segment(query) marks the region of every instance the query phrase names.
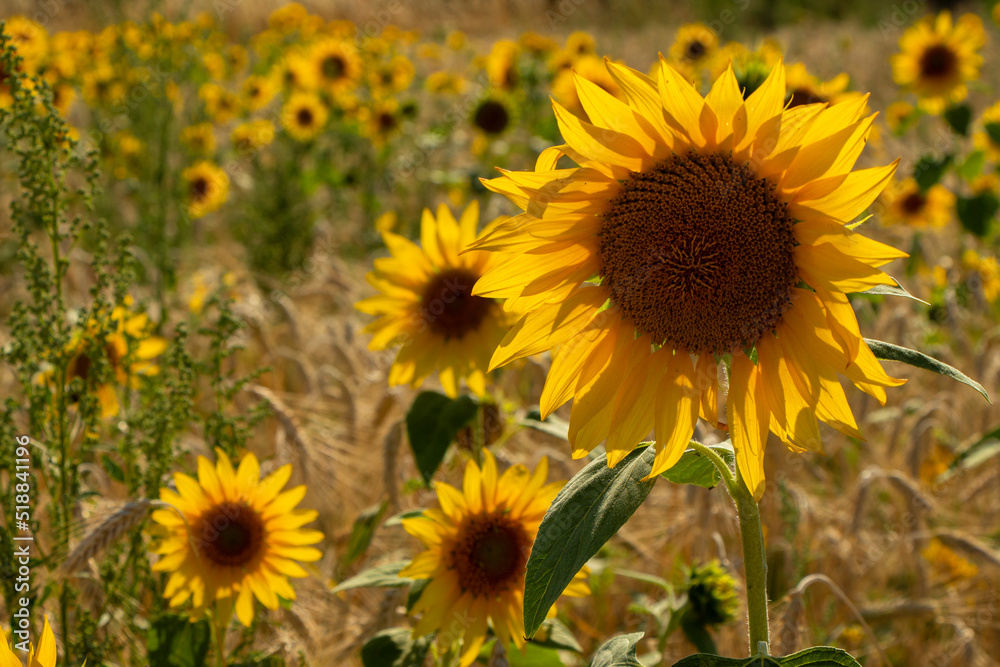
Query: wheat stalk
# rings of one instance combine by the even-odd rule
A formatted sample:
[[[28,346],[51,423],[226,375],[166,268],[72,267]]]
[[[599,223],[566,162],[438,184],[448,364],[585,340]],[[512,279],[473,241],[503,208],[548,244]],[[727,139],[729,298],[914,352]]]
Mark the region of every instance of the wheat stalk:
[[[63,577],[68,576],[86,567],[91,558],[96,558],[102,555],[111,544],[115,542],[145,519],[147,512],[155,502],[145,499],[127,503],[120,509],[102,522],[98,526],[85,536],[73,551],[69,553],[57,574]]]

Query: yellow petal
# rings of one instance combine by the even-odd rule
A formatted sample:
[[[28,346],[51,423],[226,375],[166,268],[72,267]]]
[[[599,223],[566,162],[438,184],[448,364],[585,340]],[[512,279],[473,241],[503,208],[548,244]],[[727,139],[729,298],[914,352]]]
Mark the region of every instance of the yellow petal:
[[[759,501],[765,490],[763,459],[768,432],[769,416],[767,401],[763,394],[759,370],[745,355],[737,353],[733,355],[731,370],[729,399],[727,408],[728,420],[738,468],[743,479],[755,500]]]

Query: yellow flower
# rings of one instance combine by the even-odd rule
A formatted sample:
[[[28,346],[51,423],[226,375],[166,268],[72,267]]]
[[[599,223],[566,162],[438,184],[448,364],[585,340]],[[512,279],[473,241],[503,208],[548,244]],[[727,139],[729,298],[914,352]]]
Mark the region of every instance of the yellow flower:
[[[928,16],[906,31],[900,40],[901,52],[893,56],[892,63],[895,82],[914,91],[920,99],[920,104],[928,113],[939,114],[951,103],[960,102],[968,96],[967,82],[978,79],[983,59],[979,52],[985,41],[985,34],[981,19],[973,14],[965,14],[954,25],[949,11],[943,11],[935,17]]]
[[[925,548],[921,551],[921,555],[944,577],[949,581],[959,581],[975,577],[978,573],[978,567],[952,549],[947,546],[938,538],[933,538]]]
[[[317,78],[316,70],[311,59],[300,53],[293,51],[285,54],[281,61],[277,64],[273,76],[283,84],[285,88],[295,91],[311,91],[315,89],[317,84]]]
[[[314,139],[321,131],[325,125],[328,117],[328,109],[317,96],[311,93],[296,93],[289,97],[281,112],[282,125],[291,137],[297,141],[304,142]]]
[[[860,93],[847,90],[850,80],[848,73],[840,73],[832,79],[825,82],[810,73],[803,63],[796,63],[792,65],[786,65],[786,84],[787,90],[786,97],[790,107],[823,102],[836,103],[860,97]]]
[[[47,617],[45,615],[43,629],[37,646],[33,645],[30,648],[26,667],[55,667],[57,663],[57,651],[55,638]],[[0,632],[0,667],[21,667],[20,659],[8,643],[5,633]]]
[[[34,72],[48,54],[48,34],[42,25],[24,16],[18,15],[5,19],[4,32],[8,35],[17,53],[23,60],[23,66],[29,72]]]
[[[968,249],[963,253],[962,264],[966,269],[970,269],[976,273],[975,278],[969,283],[979,286],[985,300],[989,303],[994,303],[1000,295],[1000,263],[995,256],[987,255],[981,256],[972,249]]]
[[[579,114],[583,110],[578,96],[575,81],[575,76],[579,76],[590,81],[616,97],[623,99],[622,93],[618,84],[610,74],[602,59],[594,55],[584,55],[577,59],[573,64],[572,68],[566,68],[559,71],[554,80],[552,86],[553,96],[565,107]]]
[[[375,260],[374,269],[365,279],[382,294],[356,303],[356,309],[379,318],[366,327],[365,332],[374,334],[368,349],[381,350],[402,344],[389,375],[389,385],[408,384],[416,388],[437,368],[445,393],[457,397],[460,379],[464,378],[472,392],[485,395],[487,359],[505,333],[506,321],[494,300],[471,295],[472,287],[493,263],[493,256],[484,252],[459,253],[475,238],[479,212],[478,203],[472,202],[457,221],[445,204],[439,206],[436,219],[429,209],[424,210],[421,222],[421,248],[401,235],[386,230],[381,234],[392,256]]]
[[[274,97],[278,89],[278,87],[273,76],[265,76],[253,75],[248,77],[243,83],[242,88],[243,98],[247,108],[252,111],[259,110],[268,104]]]
[[[891,130],[895,133],[899,134],[903,132],[906,124],[912,116],[915,108],[909,103],[905,101],[898,101],[890,104],[886,111],[886,122]]]
[[[275,129],[272,121],[265,119],[258,119],[237,126],[232,133],[232,142],[235,149],[241,153],[253,153],[273,142],[275,134]]]
[[[218,209],[227,200],[229,187],[229,178],[227,173],[215,164],[203,160],[188,168],[182,172],[182,180],[186,183],[187,199],[187,211],[194,218],[199,218]]]
[[[718,47],[718,36],[710,27],[702,23],[695,23],[681,26],[676,33],[674,42],[669,51],[669,57],[673,65],[686,74],[695,75],[699,69],[711,62]]]
[[[448,48],[455,51],[463,49],[467,44],[467,37],[465,33],[459,30],[453,30],[448,32],[445,39],[445,43]]]
[[[991,161],[1000,161],[1000,102],[996,102],[984,111],[979,122],[981,129],[973,134],[974,145],[977,149],[984,150]]]
[[[372,88],[382,94],[392,94],[404,91],[408,88],[415,75],[415,69],[409,58],[401,55],[397,55],[387,62],[374,67],[370,67],[368,71],[370,84]]]
[[[567,37],[565,48],[569,52],[575,56],[578,56],[595,53],[596,43],[595,39],[590,33],[583,31],[575,31]]]
[[[362,124],[362,133],[370,139],[375,146],[383,146],[387,140],[401,131],[403,121],[399,104],[395,99],[390,98],[375,102],[372,107],[366,107],[360,110],[358,117]]]
[[[402,519],[405,530],[419,539],[427,548],[399,573],[402,577],[430,580],[411,612],[422,615],[412,631],[418,637],[437,630],[437,640],[444,649],[462,640],[460,664],[464,667],[472,664],[485,638],[489,623],[505,648],[512,642],[523,651],[525,644],[522,614],[525,568],[529,552],[542,518],[564,482],[545,483],[548,472],[548,460],[543,457],[534,472],[522,465],[511,466],[499,477],[495,458],[485,449],[482,471],[472,460],[466,466],[462,490],[440,482],[435,485],[441,508],[425,510],[421,517]],[[564,591],[575,598],[590,595],[585,566]]]
[[[913,179],[908,179],[897,186],[885,192],[881,198],[888,204],[881,221],[887,225],[902,224],[915,228],[944,227],[951,221],[955,203],[955,195],[944,186],[934,185],[923,193]]]
[[[503,91],[511,91],[516,88],[519,78],[517,65],[518,47],[516,43],[509,40],[498,40],[487,57],[485,67],[491,85]]]
[[[467,81],[459,74],[451,72],[441,71],[430,73],[425,81],[425,87],[427,91],[436,94],[461,94],[466,88]]]
[[[205,83],[199,90],[199,97],[204,101],[207,115],[217,124],[225,124],[237,116],[241,111],[240,100],[237,95],[213,83]]]
[[[314,78],[320,86],[334,95],[354,87],[362,73],[362,63],[354,45],[347,41],[336,39],[326,39],[316,44],[311,50],[309,54],[314,70]]]
[[[481,100],[473,110],[471,118],[473,127],[480,132],[491,137],[499,136],[510,127],[513,110],[513,105],[502,97],[498,95],[487,97]]]
[[[269,609],[278,609],[280,599],[294,600],[296,595],[287,577],[305,577],[308,573],[295,561],[310,562],[320,560],[322,553],[312,546],[325,538],[321,532],[301,528],[317,518],[319,512],[295,508],[307,493],[304,484],[282,492],[293,471],[289,463],[262,480],[257,459],[252,453],[246,454],[235,471],[225,453],[218,448],[215,467],[207,458],[198,457],[198,480],[179,472],[174,474],[176,489],[160,488],[160,499],[171,507],[154,511],[151,518],[166,529],[167,536],[153,551],[161,556],[153,566],[153,571],[170,573],[164,594],[173,609],[191,600],[191,620],[197,620],[217,599],[235,607],[236,614],[242,625],[249,626],[254,616],[253,597]]]
[[[687,447],[699,414],[714,425],[726,421],[742,477],[758,499],[764,491],[763,456],[769,429],[794,450],[822,450],[817,418],[854,437],[861,437],[836,374],[840,373],[884,403],[886,387],[903,383],[887,376],[862,338],[847,293],[896,282],[877,268],[906,254],[862,236],[846,227],[874,201],[899,164],[851,172],[875,118],[863,116],[868,97],[832,106],[806,105],[785,110],[784,67],[776,66],[764,83],[744,101],[731,67],[704,98],[662,57],[658,83],[629,67],[607,63],[629,100],[624,104],[582,77],[576,80],[581,101],[593,125],[553,104],[565,144],[544,150],[533,172],[506,172],[484,185],[505,195],[527,212],[493,226],[471,247],[498,251],[500,262],[477,282],[474,295],[506,299],[505,310],[522,314],[491,359],[491,369],[517,358],[556,349],[540,402],[543,417],[574,397],[569,430],[574,457],[581,457],[605,440],[609,465],[615,466],[653,429],[657,452],[651,477],[671,468]],[[719,370],[729,375],[726,416],[719,419]],[[564,155],[581,166],[556,169]]]
[[[180,138],[182,143],[195,154],[204,155],[209,155],[214,153],[216,148],[216,140],[214,132],[214,124],[205,122],[186,127],[181,131]]]

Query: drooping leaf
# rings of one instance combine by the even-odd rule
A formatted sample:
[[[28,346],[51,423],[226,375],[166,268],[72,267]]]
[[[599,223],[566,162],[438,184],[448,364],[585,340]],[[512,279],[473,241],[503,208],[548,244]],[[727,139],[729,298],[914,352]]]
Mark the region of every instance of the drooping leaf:
[[[864,339],[872,351],[876,358],[883,360],[898,361],[919,368],[940,374],[972,387],[980,393],[991,403],[990,397],[982,385],[973,380],[957,369],[921,352],[886,342],[869,339]]]
[[[878,285],[859,293],[863,294],[882,295],[905,297],[925,305],[930,305],[929,303],[911,294],[897,283],[897,286],[882,285]]]
[[[424,391],[415,399],[406,416],[407,435],[419,470],[426,483],[430,484],[437,469],[443,460],[448,447],[460,430],[474,418],[478,410],[478,404],[474,399],[466,395],[453,399],[436,392]]]
[[[676,464],[661,475],[672,482],[680,484],[691,484],[707,488],[714,488],[721,480],[721,475],[713,463],[706,457],[693,449],[687,449]],[[709,447],[722,457],[727,464],[732,464],[735,456],[731,442],[727,441]]]
[[[363,571],[342,582],[332,589],[333,594],[350,589],[365,587],[401,587],[410,584],[413,580],[397,575],[411,561],[396,561],[379,565]]]
[[[697,654],[689,656],[674,664],[673,667],[861,667],[859,663],[844,650],[832,647],[813,647],[791,655],[782,657],[770,656],[757,656],[750,658],[733,659],[709,654]]]
[[[544,620],[549,609],[584,564],[615,534],[646,498],[656,480],[640,481],[651,472],[655,454],[654,447],[644,446],[633,451],[613,468],[608,468],[605,454],[598,457],[571,479],[556,497],[542,521],[527,564],[524,603],[524,621],[527,636],[532,636]]]
[[[583,649],[571,631],[560,621],[556,618],[552,618],[546,620],[539,629],[534,638],[529,641],[533,644],[552,649],[567,650],[581,653]]]
[[[639,632],[614,637],[607,641],[599,647],[592,658],[591,667],[643,667],[636,657],[636,645],[645,633]]]
[[[388,506],[388,499],[381,503],[363,510],[354,522],[346,551],[343,557],[342,566],[346,568],[354,562],[367,551],[376,530]]]
[[[535,409],[528,412],[518,423],[522,425],[542,432],[557,438],[568,441],[568,437],[569,423],[555,415],[550,415],[544,420],[542,420],[539,410]]]
[[[987,235],[991,224],[1000,208],[1000,200],[991,192],[984,192],[971,197],[956,197],[956,212],[963,227],[970,232],[981,238]]]
[[[364,667],[423,667],[430,644],[430,635],[413,640],[410,629],[400,628],[390,628],[377,633],[368,640],[362,647],[360,654],[361,660]]]
[[[211,630],[207,620],[201,620],[192,624],[187,616],[175,614],[168,614],[154,619],[147,633],[147,648],[150,667],[201,667],[205,664],[211,641]]]

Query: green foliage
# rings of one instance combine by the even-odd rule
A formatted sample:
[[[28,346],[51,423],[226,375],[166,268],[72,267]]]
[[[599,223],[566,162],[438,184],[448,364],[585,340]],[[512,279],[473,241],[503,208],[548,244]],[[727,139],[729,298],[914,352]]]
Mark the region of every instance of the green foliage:
[[[936,160],[933,155],[925,155],[918,160],[913,172],[913,177],[917,183],[920,189],[924,193],[940,181],[948,168],[953,163],[954,155],[948,154]]]
[[[952,129],[958,134],[962,136],[967,136],[972,117],[972,108],[967,104],[961,104],[949,107],[945,110],[943,115],[945,120]]]
[[[981,384],[973,380],[957,369],[936,359],[918,351],[888,343],[871,339],[864,339],[877,359],[897,361],[925,370],[931,371],[945,376],[974,388],[986,399],[991,402],[988,394]]]
[[[956,212],[963,228],[981,238],[989,234],[991,225],[1000,207],[1000,201],[993,192],[984,192],[970,197],[959,196],[956,200]]]
[[[524,619],[526,635],[532,636],[544,620],[549,609],[576,574],[586,563],[618,530],[642,503],[652,488],[656,480],[642,481],[651,471],[655,452],[652,446],[642,446],[632,452],[613,468],[608,468],[606,455],[598,457],[570,480],[553,501],[540,526],[527,565],[524,600]]]
[[[430,644],[430,637],[424,637],[414,640],[411,636],[411,630],[400,628],[390,628],[377,633],[363,645],[360,655],[364,667],[421,667],[424,663]]]
[[[674,664],[673,667],[860,667],[859,663],[847,653],[841,649],[830,647],[813,647],[786,657],[764,656],[757,656],[750,658],[735,659],[706,654],[700,654],[689,656]]]
[[[413,580],[397,575],[401,570],[408,565],[410,561],[396,561],[369,568],[337,585],[331,592],[335,593],[360,587],[402,587],[410,584]]]
[[[147,634],[147,644],[150,667],[201,667],[206,664],[205,660],[210,647],[211,631],[208,621],[204,619],[192,624],[186,616],[174,614],[165,614],[153,621]]]
[[[682,455],[679,461],[661,476],[672,482],[680,484],[691,484],[707,488],[714,488],[721,480],[721,475],[715,465],[705,456],[693,449],[688,449]],[[732,465],[735,458],[735,454],[731,443],[728,441],[709,447],[723,458],[727,464]]]
[[[643,633],[633,633],[627,635],[617,636],[605,642],[595,653],[589,667],[643,667],[636,657],[636,644],[643,637]]]
[[[443,460],[449,446],[461,429],[471,422],[478,412],[479,406],[474,399],[466,395],[453,399],[436,392],[424,391],[417,396],[406,415],[406,426],[408,439],[412,448],[417,466],[423,477],[426,484],[430,484],[437,469]]]

